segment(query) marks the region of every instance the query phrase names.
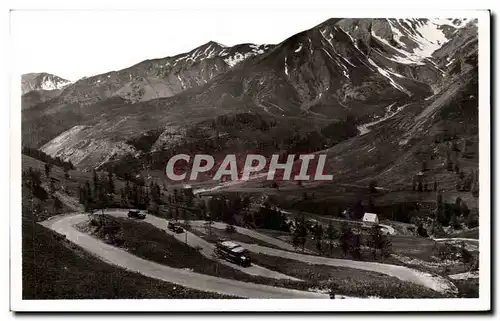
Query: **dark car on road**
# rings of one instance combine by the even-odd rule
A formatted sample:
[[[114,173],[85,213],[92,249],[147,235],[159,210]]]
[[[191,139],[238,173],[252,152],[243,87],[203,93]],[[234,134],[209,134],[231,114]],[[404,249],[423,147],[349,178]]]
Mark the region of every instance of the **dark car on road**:
[[[184,231],[184,230],[179,224],[172,222],[168,222],[168,229],[176,233],[183,233]]]
[[[238,244],[234,242],[230,241],[219,241],[216,245],[214,252],[216,256],[222,258],[226,260],[240,265],[246,267],[251,265],[251,260],[248,251]]]
[[[138,210],[131,210],[128,212],[128,216],[129,218],[144,219],[146,216],[146,214],[141,212]]]

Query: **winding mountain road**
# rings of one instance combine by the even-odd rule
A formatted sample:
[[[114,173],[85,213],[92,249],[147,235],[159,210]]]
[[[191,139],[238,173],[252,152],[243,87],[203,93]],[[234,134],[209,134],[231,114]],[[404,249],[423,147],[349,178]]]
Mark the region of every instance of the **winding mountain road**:
[[[302,291],[259,284],[250,283],[216,277],[197,273],[182,269],[173,268],[143,259],[133,255],[119,248],[112,246],[84,233],[80,232],[73,226],[88,219],[86,214],[75,213],[56,217],[40,223],[42,225],[59,233],[66,235],[67,240],[81,247],[87,251],[97,256],[105,262],[133,271],[152,278],[177,284],[194,289],[247,298],[329,298],[328,294],[323,293]]]
[[[173,268],[139,258],[121,249],[107,244],[74,228],[77,223],[85,222],[88,218],[86,214],[78,213],[72,213],[55,217],[39,223],[59,233],[66,235],[67,239],[107,262],[142,274],[146,276],[195,289],[242,297],[255,298],[329,298],[328,294],[295,290],[250,283],[210,276],[197,273],[182,269]],[[249,250],[258,253],[296,260],[307,263],[352,268],[380,273],[427,287],[439,292],[457,293],[457,289],[452,282],[444,278],[401,266],[378,263],[329,258],[292,252],[290,244],[270,237],[248,229],[237,227],[237,232],[247,235],[282,248],[283,250],[252,244],[240,243]],[[234,264],[221,260],[221,262],[246,273],[270,278],[299,280],[289,276],[255,265],[249,268],[244,268]],[[187,231],[188,245],[199,249],[202,254],[213,259],[213,254],[214,245]],[[181,242],[185,241],[186,233],[177,234],[167,229],[167,220],[147,214],[143,221],[153,225],[165,231]],[[118,217],[127,217],[127,210],[111,209],[104,213]],[[192,221],[194,225],[199,226],[203,225],[204,221]],[[221,228],[225,225],[221,223],[214,223],[215,227]]]

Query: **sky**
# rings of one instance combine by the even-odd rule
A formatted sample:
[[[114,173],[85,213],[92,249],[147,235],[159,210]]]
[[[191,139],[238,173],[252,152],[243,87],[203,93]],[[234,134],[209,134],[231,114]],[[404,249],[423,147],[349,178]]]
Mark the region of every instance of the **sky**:
[[[333,16],[319,10],[305,13],[298,11],[277,13],[273,12],[184,11],[146,11],[12,11],[11,16],[11,37],[16,70],[20,74],[32,72],[48,72],[69,80],[75,81],[83,77],[122,69],[147,59],[170,56],[189,51],[211,40],[230,46],[242,43],[271,44],[278,43],[297,33],[310,28]]]

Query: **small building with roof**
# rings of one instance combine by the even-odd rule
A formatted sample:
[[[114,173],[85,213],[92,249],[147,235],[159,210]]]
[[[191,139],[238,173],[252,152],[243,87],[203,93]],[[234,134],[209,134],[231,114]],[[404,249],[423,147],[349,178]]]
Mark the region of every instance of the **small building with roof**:
[[[366,212],[363,217],[362,220],[364,226],[368,227],[377,226],[379,223],[379,219],[377,214],[373,213]]]

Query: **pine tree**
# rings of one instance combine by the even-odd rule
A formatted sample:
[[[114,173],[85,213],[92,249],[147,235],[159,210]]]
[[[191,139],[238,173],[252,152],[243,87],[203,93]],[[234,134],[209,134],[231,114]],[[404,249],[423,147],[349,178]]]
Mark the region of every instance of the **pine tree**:
[[[316,243],[316,247],[319,253],[320,252],[322,251],[321,243],[322,245],[323,231],[322,224],[316,223],[315,230],[314,229]]]
[[[45,173],[47,178],[49,178],[52,166],[50,163],[46,163],[44,166]]]
[[[85,194],[84,187],[85,189],[84,185],[79,185],[78,189],[79,201],[80,204],[83,204],[85,198],[84,197]]]
[[[99,186],[99,179],[97,173],[94,168],[93,173],[93,179],[94,193],[94,197],[97,198]]]
[[[446,163],[446,169],[449,171],[453,171],[454,168],[453,163],[451,159],[451,157],[449,153],[448,152]]]
[[[56,214],[60,214],[63,207],[63,205],[61,201],[56,197],[54,200],[54,210]]]
[[[437,193],[436,206],[436,220],[440,222],[442,222],[444,219],[445,214],[444,211],[443,197],[441,193],[439,192]]]
[[[353,234],[350,227],[346,224],[343,224],[342,227],[340,239],[340,245],[343,252],[344,256],[348,253],[350,246],[351,239]]]
[[[433,190],[437,192],[438,186],[437,182],[435,179],[434,182]]]
[[[361,236],[362,235],[353,233],[352,236],[350,247],[350,251],[353,258],[357,260],[361,259]]]
[[[85,199],[86,199],[88,203],[89,201],[91,204],[92,200],[93,202],[91,189],[89,181],[86,181],[85,186],[85,190],[86,194]]]
[[[49,190],[51,194],[54,194],[56,190],[56,188],[54,182],[51,180],[49,184]]]
[[[479,185],[478,176],[478,172],[474,172],[473,175],[473,180],[471,188],[471,192],[472,196],[477,198],[479,195]]]
[[[90,184],[87,180],[82,190],[82,203],[86,212],[92,212],[92,211],[94,207],[94,202],[92,196],[91,187],[90,189]]]
[[[450,221],[450,223],[449,223],[452,228],[456,229],[460,229],[460,223],[456,215],[456,214],[453,213],[451,216]]]
[[[295,250],[296,249],[299,247],[300,243],[300,236],[299,234],[297,222],[295,222],[295,228],[292,234],[292,244]]]
[[[461,200],[459,211],[460,209],[460,213],[463,217],[467,217],[469,215],[470,211],[470,210],[467,205],[466,202],[462,201]]]
[[[381,242],[380,247],[381,254],[383,258],[387,258],[391,255],[392,251],[392,244],[389,237],[387,235],[383,235]]]
[[[128,207],[128,200],[127,193],[125,188],[122,188],[120,191],[121,201],[122,205],[126,207]]]
[[[392,246],[390,240],[386,235],[382,233],[379,227],[375,226],[370,230],[368,242],[368,246],[372,249],[372,255],[375,260],[377,256],[377,251],[380,251],[380,256],[385,258],[389,256],[391,252],[391,248]]]
[[[108,172],[108,191],[110,194],[114,194],[115,192],[115,187],[113,179],[113,174],[110,172]]]
[[[472,254],[466,249],[465,245],[466,244],[462,242],[460,250],[460,257],[464,267],[467,271],[468,267],[468,265],[472,262],[473,258]]]
[[[97,200],[97,207],[102,209],[102,214],[104,214],[104,209],[108,207],[108,202],[109,200],[107,194],[103,185],[98,185]]]
[[[329,244],[329,248],[330,254],[331,254],[333,247],[333,243],[334,241],[337,237],[337,232],[332,223],[329,223],[326,230],[326,236]]]
[[[478,220],[477,216],[472,213],[474,212],[469,212],[469,213],[467,217],[466,224],[469,228],[474,228],[478,226]]]
[[[147,209],[148,205],[149,207],[150,200],[150,196],[146,187],[145,186],[143,192],[142,205],[143,209]]]
[[[126,201],[127,205],[129,203],[132,198],[132,192],[129,180],[126,180],[124,190]]]

